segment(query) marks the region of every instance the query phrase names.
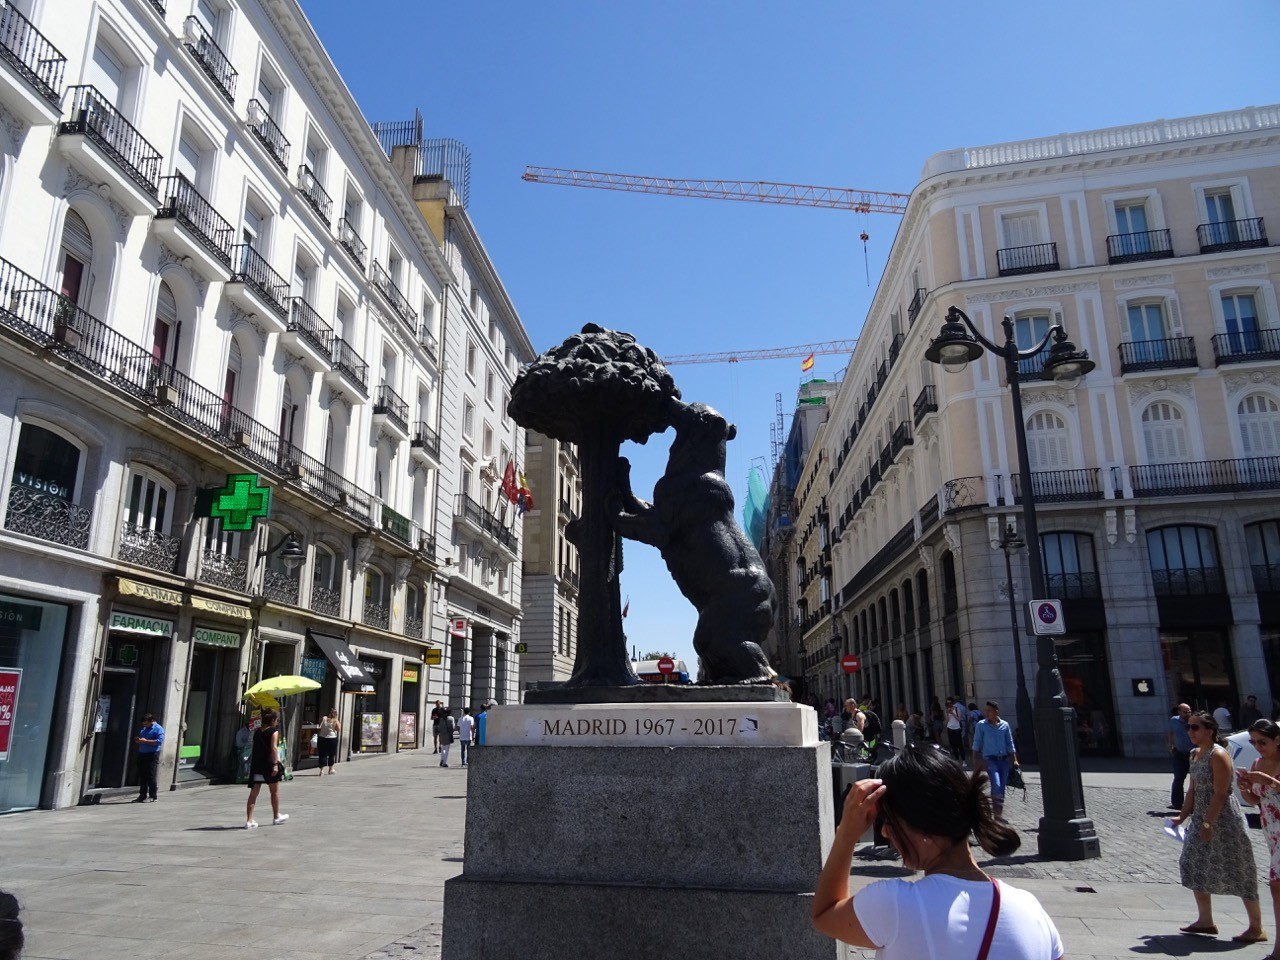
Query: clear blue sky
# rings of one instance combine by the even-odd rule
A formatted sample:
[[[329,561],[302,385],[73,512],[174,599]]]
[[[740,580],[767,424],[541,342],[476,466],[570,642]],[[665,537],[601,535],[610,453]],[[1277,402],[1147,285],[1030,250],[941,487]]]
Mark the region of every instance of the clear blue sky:
[[[896,217],[644,195],[524,183],[519,176],[527,164],[662,176],[768,180],[910,193],[928,156],[941,150],[1271,103],[1280,99],[1275,40],[1280,33],[1280,2],[1133,0],[1060,4],[812,1],[790,4],[738,0],[611,3],[373,0],[356,8],[347,0],[302,0],[304,9],[369,120],[408,119],[420,108],[429,135],[466,142],[472,154],[471,214],[537,349],[544,350],[589,321],[631,332],[661,355],[781,346],[857,336],[897,227]],[[726,472],[741,501],[750,464],[768,461],[776,392],[790,411],[801,379],[798,359],[735,365],[673,367],[685,399],[711,403],[739,425]],[[623,586],[632,601],[626,630],[635,647],[671,650],[695,665],[690,638],[695,617],[650,547],[629,547]],[[661,473],[668,437],[659,435],[633,453],[635,487],[642,497]],[[820,357],[814,373],[834,377],[847,360]],[[860,231],[868,234],[869,286]]]

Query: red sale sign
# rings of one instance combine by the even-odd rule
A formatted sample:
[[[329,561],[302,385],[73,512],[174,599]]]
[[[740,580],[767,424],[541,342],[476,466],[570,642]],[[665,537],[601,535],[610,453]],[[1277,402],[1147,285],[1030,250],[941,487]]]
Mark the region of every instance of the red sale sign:
[[[6,761],[8,757],[15,722],[19,688],[22,670],[14,668],[0,668],[0,761]]]

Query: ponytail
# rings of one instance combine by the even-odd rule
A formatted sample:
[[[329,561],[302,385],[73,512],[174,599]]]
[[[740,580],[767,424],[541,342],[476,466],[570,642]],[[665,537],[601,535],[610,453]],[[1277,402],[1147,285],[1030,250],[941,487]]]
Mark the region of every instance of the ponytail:
[[[1019,834],[1011,827],[996,818],[990,797],[986,789],[989,778],[985,772],[975,772],[970,776],[965,805],[972,821],[972,832],[982,849],[992,856],[1007,856],[1017,851],[1022,843]]]

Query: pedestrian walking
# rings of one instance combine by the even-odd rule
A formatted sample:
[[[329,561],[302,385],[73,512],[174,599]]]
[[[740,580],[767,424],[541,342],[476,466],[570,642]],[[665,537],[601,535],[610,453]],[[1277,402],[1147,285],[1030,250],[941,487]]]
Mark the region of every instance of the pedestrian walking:
[[[1054,923],[1031,893],[995,880],[978,867],[968,843],[971,834],[993,856],[1009,856],[1021,846],[1017,832],[997,820],[983,789],[988,779],[981,771],[969,774],[948,755],[931,747],[909,746],[878,767],[879,779],[859,781],[848,794],[832,847],[815,888],[811,917],[817,931],[859,948],[877,949],[881,960],[919,960],[998,957],[1004,960],[1059,960],[1065,953]],[[878,820],[908,869],[924,871],[918,882],[898,878],[876,881],[850,896],[849,881],[855,843]]]
[[[1191,784],[1179,816],[1173,819],[1174,825],[1187,824],[1179,865],[1182,885],[1192,890],[1197,908],[1197,920],[1179,929],[1182,933],[1216,936],[1218,931],[1213,919],[1211,899],[1213,895],[1236,896],[1242,899],[1249,922],[1247,929],[1232,939],[1241,943],[1257,943],[1267,939],[1261,925],[1255,862],[1243,815],[1231,790],[1232,770],[1230,756],[1223,746],[1217,721],[1208,711],[1191,714],[1187,727],[1194,746],[1190,768]]]
[[[457,730],[461,761],[461,765],[465,767],[468,763],[468,753],[474,737],[475,727],[475,720],[471,715],[470,708],[463,708],[463,716],[457,721]]]
[[[1234,731],[1234,722],[1228,704],[1226,700],[1220,700],[1219,706],[1213,711],[1212,715],[1217,724],[1219,730],[1224,737]]]
[[[341,724],[338,718],[338,712],[336,708],[331,708],[325,717],[321,718],[317,733],[317,750],[320,775],[324,775],[326,766],[330,775],[334,773],[334,766],[338,750],[338,744],[341,731]]]
[[[284,768],[279,749],[279,739],[278,716],[273,709],[265,709],[262,714],[262,725],[254,732],[250,765],[249,796],[246,808],[246,829],[258,828],[253,816],[255,805],[261,788],[264,784],[268,787],[273,816],[273,825],[283,824],[289,819],[289,815],[280,813],[279,784],[284,775]]]
[[[142,724],[135,739],[137,746],[137,758],[139,789],[139,794],[133,803],[153,802],[157,801],[158,787],[157,779],[160,751],[164,741],[164,729],[155,721],[153,713],[145,713],[142,718]]]
[[[1177,705],[1174,715],[1168,721],[1166,736],[1172,763],[1173,775],[1170,798],[1170,807],[1181,810],[1185,799],[1185,781],[1190,769],[1190,757],[1193,746],[1187,727],[1192,711],[1188,704],[1182,703]]]
[[[1258,719],[1249,727],[1250,741],[1259,754],[1249,770],[1236,769],[1237,780],[1245,803],[1259,808],[1261,821],[1267,838],[1270,855],[1268,880],[1277,932],[1280,937],[1280,725],[1265,719]],[[1274,950],[1269,960],[1275,960]]]
[[[1264,718],[1262,712],[1259,708],[1256,695],[1251,694],[1247,696],[1245,703],[1240,712],[1240,725],[1243,730],[1252,730],[1254,724],[1259,720]]]
[[[439,719],[439,739],[440,767],[448,767],[449,750],[455,739],[456,733],[456,725],[449,709],[445,707]]]
[[[959,763],[963,764],[965,755],[964,750],[964,739],[966,716],[964,708],[955,697],[948,697],[946,703],[946,731],[948,748],[952,756]]]
[[[1004,823],[1003,812],[1006,786],[1011,769],[1019,766],[1010,725],[999,716],[999,705],[993,701],[986,701],[986,719],[976,727],[972,751],[974,770],[985,770],[991,782],[991,797],[995,818]]]
[[[439,726],[440,718],[443,712],[442,702],[437,699],[429,717],[433,738],[433,754],[438,754],[440,749],[439,732]]]
[[[945,722],[945,715],[942,705],[935,695],[930,703],[928,720],[929,724],[929,735],[933,742],[941,746],[945,744],[944,736]]]

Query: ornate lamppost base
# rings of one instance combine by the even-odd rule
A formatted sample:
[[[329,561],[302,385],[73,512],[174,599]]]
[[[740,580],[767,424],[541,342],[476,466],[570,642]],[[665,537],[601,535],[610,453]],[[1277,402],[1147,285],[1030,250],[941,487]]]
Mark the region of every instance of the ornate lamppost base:
[[[1039,707],[1034,711],[1037,745],[1039,750],[1041,785],[1045,815],[1039,820],[1038,853],[1043,860],[1081,860],[1101,857],[1100,843],[1092,821],[1086,816],[1075,741],[1075,718],[1071,707]]]

